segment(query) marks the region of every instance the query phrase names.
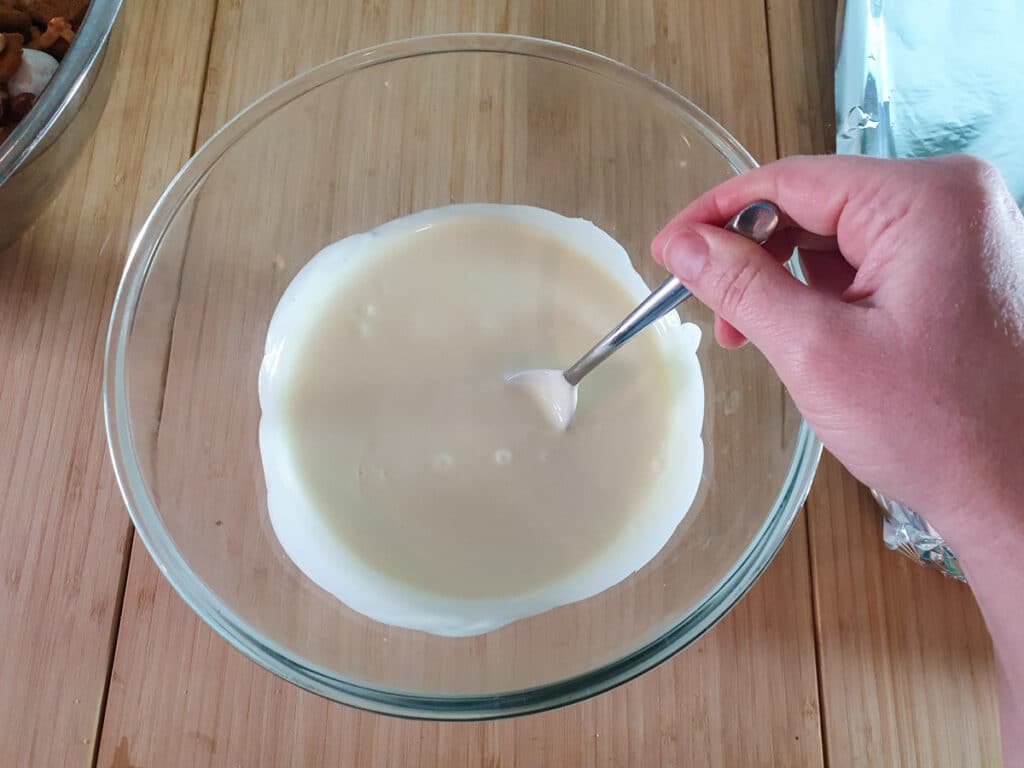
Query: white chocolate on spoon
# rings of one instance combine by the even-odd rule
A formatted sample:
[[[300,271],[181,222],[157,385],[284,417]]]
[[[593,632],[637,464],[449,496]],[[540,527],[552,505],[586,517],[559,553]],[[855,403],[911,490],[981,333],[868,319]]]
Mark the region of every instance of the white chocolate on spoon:
[[[565,372],[557,369],[530,369],[509,374],[505,380],[522,388],[537,404],[541,411],[549,420],[552,426],[559,430],[567,429],[576,409],[577,401],[577,387],[569,383],[565,376]]]
[[[667,279],[641,303],[620,323],[575,363],[563,372],[555,369],[526,369],[506,376],[506,381],[525,388],[537,403],[551,424],[559,430],[567,429],[574,415],[577,401],[577,386],[583,377],[639,332],[671,311],[693,294],[673,276]],[[759,201],[746,206],[725,225],[726,229],[749,239],[760,245],[767,241],[776,230],[780,217],[778,209],[771,202]]]

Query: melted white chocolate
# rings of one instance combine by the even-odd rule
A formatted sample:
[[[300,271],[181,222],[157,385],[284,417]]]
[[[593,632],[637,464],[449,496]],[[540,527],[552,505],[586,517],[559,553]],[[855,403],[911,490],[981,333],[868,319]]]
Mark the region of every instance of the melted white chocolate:
[[[667,542],[696,495],[702,469],[703,386],[696,354],[700,331],[672,314],[650,327],[588,376],[569,429],[553,429],[532,399],[505,379],[516,371],[570,362],[624,316],[649,291],[620,245],[592,224],[531,207],[473,204],[422,211],[326,247],[299,272],[282,297],[270,324],[260,379],[260,438],[271,522],[284,550],[307,576],[355,610],[381,622],[444,635],[474,635],[607,589],[646,564]]]
[[[510,374],[505,378],[509,383],[519,387],[535,401],[540,411],[556,429],[563,430],[567,429],[575,412],[577,401],[577,388],[567,381],[563,371],[554,369],[528,369]]]

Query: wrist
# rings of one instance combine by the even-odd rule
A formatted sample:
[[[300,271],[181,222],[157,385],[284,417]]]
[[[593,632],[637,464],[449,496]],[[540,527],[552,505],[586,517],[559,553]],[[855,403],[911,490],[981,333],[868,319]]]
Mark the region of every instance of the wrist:
[[[990,484],[968,495],[965,501],[933,505],[932,511],[924,510],[921,515],[934,524],[959,559],[973,562],[975,568],[994,566],[1002,567],[1007,560],[1024,565],[1024,488],[1016,488],[1023,483],[1000,482]]]
[[[976,495],[970,509],[963,507],[938,511],[949,529],[940,531],[959,561],[982,612],[1007,678],[1017,685],[1024,685],[1024,540],[1024,504],[1021,497],[1007,484]]]

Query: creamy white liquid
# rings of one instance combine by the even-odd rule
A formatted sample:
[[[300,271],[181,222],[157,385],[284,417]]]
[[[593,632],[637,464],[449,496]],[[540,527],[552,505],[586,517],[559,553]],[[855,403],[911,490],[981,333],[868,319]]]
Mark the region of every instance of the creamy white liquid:
[[[509,383],[520,388],[536,402],[539,410],[556,429],[563,430],[567,429],[575,412],[578,397],[576,387],[567,381],[562,370],[552,369],[528,369],[510,374],[505,378]]]
[[[554,429],[528,391],[505,380],[517,370],[551,368],[573,361],[649,293],[619,244],[591,224],[535,208],[481,204],[450,206],[407,216],[324,248],[288,286],[271,320],[260,378],[260,438],[271,522],[286,553],[309,578],[352,608],[380,622],[445,635],[471,635],[599,593],[637,571],[665,545],[695,497],[702,470],[703,387],[696,353],[700,332],[673,313],[642,333],[587,377],[569,428]]]

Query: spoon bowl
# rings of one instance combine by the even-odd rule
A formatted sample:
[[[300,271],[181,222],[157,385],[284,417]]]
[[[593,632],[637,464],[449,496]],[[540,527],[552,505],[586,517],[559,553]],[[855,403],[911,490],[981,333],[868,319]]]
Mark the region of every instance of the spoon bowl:
[[[568,428],[576,409],[578,395],[577,386],[569,382],[564,371],[556,369],[527,369],[510,374],[506,378],[507,382],[521,388],[537,405],[553,427],[562,431]]]

